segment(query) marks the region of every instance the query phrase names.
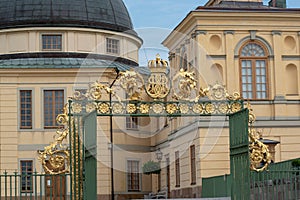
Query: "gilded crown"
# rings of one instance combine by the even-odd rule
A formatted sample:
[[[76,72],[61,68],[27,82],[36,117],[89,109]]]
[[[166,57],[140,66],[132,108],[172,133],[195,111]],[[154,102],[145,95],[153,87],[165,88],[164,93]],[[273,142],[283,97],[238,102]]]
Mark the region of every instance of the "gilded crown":
[[[151,72],[153,72],[166,73],[166,69],[168,66],[168,61],[164,60],[163,61],[158,53],[156,56],[156,60],[151,60],[148,62],[148,66]]]

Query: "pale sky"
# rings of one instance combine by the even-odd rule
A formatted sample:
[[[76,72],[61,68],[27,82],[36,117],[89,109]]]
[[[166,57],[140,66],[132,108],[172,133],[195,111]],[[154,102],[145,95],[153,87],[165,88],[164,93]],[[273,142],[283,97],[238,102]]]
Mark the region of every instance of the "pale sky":
[[[162,58],[167,60],[168,50],[161,45],[161,43],[166,37],[185,17],[189,12],[199,6],[203,6],[208,0],[123,0],[126,5],[129,12],[135,29],[138,33],[140,37],[144,40],[143,46],[140,51],[140,65],[145,67],[147,60],[155,58],[156,53],[160,53]],[[287,0],[287,8],[300,8],[300,0]],[[264,4],[267,5],[270,0],[263,0]]]

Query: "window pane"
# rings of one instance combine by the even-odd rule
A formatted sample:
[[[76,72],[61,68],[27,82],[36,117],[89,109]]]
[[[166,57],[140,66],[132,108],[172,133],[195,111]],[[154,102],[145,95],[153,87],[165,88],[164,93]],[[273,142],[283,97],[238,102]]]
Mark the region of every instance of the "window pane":
[[[62,49],[62,35],[42,35],[42,44],[43,50],[56,50],[61,51]]]
[[[242,83],[246,83],[247,81],[247,77],[243,76],[242,79]]]
[[[261,97],[261,93],[259,92],[257,92],[257,98],[260,99]]]
[[[249,84],[247,88],[249,90],[247,91],[252,91],[252,85]]]
[[[252,78],[253,77],[249,76],[247,82],[248,83],[252,83]]]
[[[139,191],[140,189],[140,183],[139,166],[139,161],[129,160],[127,162],[127,170],[128,168],[127,177],[127,186],[129,191]]]
[[[20,93],[20,128],[23,129],[31,129],[32,127],[32,91],[30,90],[21,90]]]
[[[260,91],[262,90],[260,89],[262,89],[260,84],[257,84],[257,90]]]
[[[64,105],[63,106],[64,100],[64,91],[62,90],[45,90],[44,93],[44,128],[55,128],[59,125],[56,123],[56,119],[57,115],[61,113]]]
[[[106,40],[106,52],[108,53],[119,54],[120,50],[120,46],[119,42],[120,44],[119,40],[108,38]]]
[[[20,161],[21,169],[21,192],[24,193],[32,193],[33,191],[33,176],[32,178],[33,170],[33,163],[30,159],[29,161]]]

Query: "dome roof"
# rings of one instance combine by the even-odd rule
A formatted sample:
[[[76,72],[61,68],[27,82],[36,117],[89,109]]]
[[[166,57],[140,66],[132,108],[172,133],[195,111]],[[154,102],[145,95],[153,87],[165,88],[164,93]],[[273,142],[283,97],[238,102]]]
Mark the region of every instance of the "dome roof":
[[[134,29],[128,12],[122,0],[0,0],[0,28],[34,27],[41,26],[79,27],[96,28],[117,31],[126,31]]]

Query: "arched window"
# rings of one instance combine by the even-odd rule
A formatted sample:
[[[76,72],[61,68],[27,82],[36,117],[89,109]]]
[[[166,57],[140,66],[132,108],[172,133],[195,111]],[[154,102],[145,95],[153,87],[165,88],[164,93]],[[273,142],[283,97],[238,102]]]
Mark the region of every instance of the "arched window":
[[[267,52],[264,46],[257,42],[252,41],[247,43],[243,46],[240,51],[240,63],[241,85],[241,91],[243,98],[248,99],[268,99],[268,87],[267,64],[267,56],[268,58]]]

